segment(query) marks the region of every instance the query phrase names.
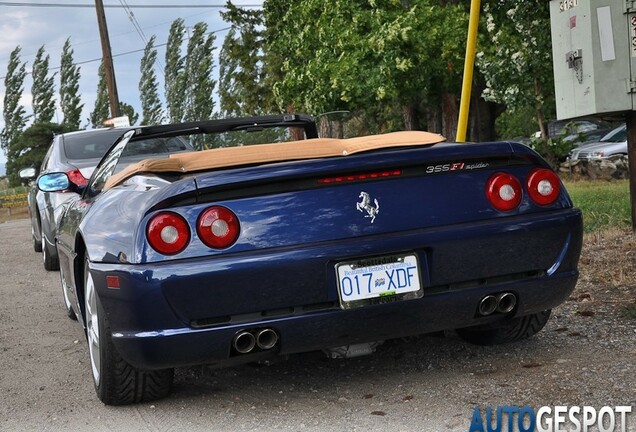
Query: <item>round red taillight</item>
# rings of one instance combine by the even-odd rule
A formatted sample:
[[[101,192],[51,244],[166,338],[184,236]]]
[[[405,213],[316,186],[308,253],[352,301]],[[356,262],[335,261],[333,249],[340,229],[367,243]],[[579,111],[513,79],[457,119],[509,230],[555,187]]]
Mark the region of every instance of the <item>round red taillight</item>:
[[[199,217],[197,225],[197,232],[202,242],[211,248],[220,249],[228,248],[235,243],[239,236],[240,230],[240,226],[237,216],[230,210],[224,207],[214,206],[206,209]]]
[[[190,240],[190,229],[185,219],[181,216],[175,213],[169,212],[161,212],[152,217],[147,225],[146,232],[147,238],[150,246],[158,252],[165,255],[173,255],[179,253],[186,247]]]
[[[500,172],[492,175],[489,179],[486,186],[486,195],[492,206],[499,211],[509,211],[514,209],[520,204],[522,197],[522,189],[521,184],[517,178],[509,174]]]
[[[549,205],[554,203],[560,195],[561,185],[560,180],[556,173],[548,169],[539,168],[531,171],[527,178],[527,187],[530,198],[536,203],[540,205]]]

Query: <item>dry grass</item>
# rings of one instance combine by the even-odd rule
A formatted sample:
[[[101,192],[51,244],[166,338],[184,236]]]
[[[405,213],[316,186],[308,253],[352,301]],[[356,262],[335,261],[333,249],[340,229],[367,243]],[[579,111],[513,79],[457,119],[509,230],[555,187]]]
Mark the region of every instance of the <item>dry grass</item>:
[[[636,236],[631,229],[608,228],[584,235],[583,249],[580,261],[580,277],[578,287],[574,294],[577,298],[584,298],[597,305],[620,313],[625,317],[636,319]]]

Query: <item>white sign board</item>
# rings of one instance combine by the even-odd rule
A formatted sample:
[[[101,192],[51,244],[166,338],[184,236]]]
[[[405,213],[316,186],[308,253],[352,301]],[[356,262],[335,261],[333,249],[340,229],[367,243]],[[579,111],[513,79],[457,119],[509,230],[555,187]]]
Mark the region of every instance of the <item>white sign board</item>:
[[[119,116],[121,117],[116,117],[108,119],[103,121],[102,124],[106,126],[117,127],[130,127],[130,122],[128,116]]]

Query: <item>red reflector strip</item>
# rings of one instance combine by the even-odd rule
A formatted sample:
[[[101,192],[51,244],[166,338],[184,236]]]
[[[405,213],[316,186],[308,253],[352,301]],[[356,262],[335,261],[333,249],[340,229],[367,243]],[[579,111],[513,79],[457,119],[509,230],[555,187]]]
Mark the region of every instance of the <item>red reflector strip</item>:
[[[107,288],[112,289],[119,289],[120,287],[120,281],[118,276],[106,276],[106,278]]]
[[[400,176],[403,172],[400,170],[391,170],[387,171],[382,171],[360,174],[348,175],[332,177],[323,178],[317,180],[318,184],[333,184],[360,181],[370,180]]]

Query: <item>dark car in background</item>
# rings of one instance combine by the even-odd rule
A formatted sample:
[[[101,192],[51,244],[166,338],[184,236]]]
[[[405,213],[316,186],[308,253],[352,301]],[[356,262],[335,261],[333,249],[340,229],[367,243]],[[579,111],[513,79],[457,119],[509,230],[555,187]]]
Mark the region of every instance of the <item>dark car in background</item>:
[[[103,156],[115,141],[124,133],[132,128],[105,128],[72,132],[54,136],[40,169],[39,176],[51,172],[62,172],[66,173],[70,181],[79,188],[85,186],[93,171]],[[41,192],[34,183],[29,192],[28,202],[32,228],[32,238],[34,250],[43,253],[43,262],[45,270],[59,270],[58,256],[55,244],[56,223],[62,210],[62,205],[72,196],[73,192],[55,193]],[[179,138],[148,140],[141,153],[150,153],[175,152],[193,149],[191,145]],[[20,172],[22,178],[34,178],[37,174],[34,169],[26,170]]]

